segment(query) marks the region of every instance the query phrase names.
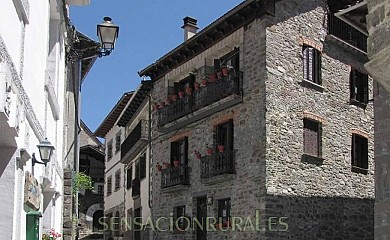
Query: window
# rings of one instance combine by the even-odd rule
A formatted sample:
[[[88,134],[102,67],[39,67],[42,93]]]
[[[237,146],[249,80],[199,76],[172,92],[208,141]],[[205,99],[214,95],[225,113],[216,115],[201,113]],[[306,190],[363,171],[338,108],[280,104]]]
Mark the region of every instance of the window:
[[[140,180],[144,179],[146,176],[146,154],[145,152],[143,155],[142,154],[139,160],[140,164]]]
[[[321,123],[308,119],[304,119],[304,153],[311,156],[321,157],[322,152],[321,149],[321,143],[322,127]]]
[[[104,185],[98,185],[97,187],[97,191],[98,195],[103,195],[104,193]]]
[[[181,91],[185,92],[185,89],[186,85],[193,86],[193,85],[195,81],[195,76],[196,75],[192,74],[187,77],[183,79],[178,82],[175,82],[174,85],[175,92],[177,92]]]
[[[141,234],[142,228],[141,224],[135,224],[134,227],[134,240],[141,240]],[[134,210],[134,221],[139,222],[137,223],[142,223],[142,213],[141,208],[138,208]]]
[[[115,153],[118,153],[120,151],[121,147],[121,131],[119,131],[116,136],[115,149]]]
[[[135,164],[135,179],[138,179],[139,181],[140,177],[140,161],[138,160]]]
[[[356,134],[352,134],[352,146],[351,157],[352,155],[351,163],[353,168],[357,168],[367,170],[368,168],[368,139],[362,136]]]
[[[304,79],[320,85],[322,84],[321,77],[321,52],[318,50],[310,46],[304,44],[303,49],[303,64],[304,70],[303,68]]]
[[[355,69],[352,68],[350,74],[350,97],[351,103],[360,103],[367,104],[368,102],[368,75],[360,72]]]
[[[217,222],[220,223],[226,223],[230,221],[230,217],[231,217],[230,213],[231,209],[231,202],[230,198],[225,198],[227,199],[222,199],[218,200],[218,218]]]
[[[119,169],[117,172],[116,170],[115,177],[115,191],[119,190],[120,188],[121,172]]]
[[[237,71],[239,70],[239,49],[237,48],[236,47],[233,51],[227,54],[219,59],[215,59],[214,62],[215,69],[217,70],[222,66],[227,66],[228,68],[232,68]]]
[[[107,156],[107,161],[108,161],[112,158],[113,154],[113,142],[111,139],[107,144],[107,154],[106,152]]]
[[[229,121],[223,123],[216,126],[215,133],[215,152],[218,152],[218,146],[224,146],[224,151],[228,152],[232,152],[233,150],[233,138],[234,140],[233,132],[233,128],[234,128],[233,124],[233,120],[229,120]]]
[[[179,229],[176,230],[182,230],[186,229],[187,225],[186,227],[187,222],[184,218],[186,217],[186,211],[185,213],[186,206],[184,205],[180,206],[178,206],[173,209],[174,224],[176,225],[173,225]],[[177,221],[177,226],[176,224]]]
[[[187,165],[188,159],[188,137],[186,137],[178,141],[172,142],[171,143],[171,166],[174,166],[174,159],[179,160],[181,165]]]
[[[112,176],[109,176],[107,179],[107,196],[111,195],[112,191]]]
[[[126,182],[127,189],[131,189],[132,185],[132,178],[133,174],[132,173],[133,169],[131,165],[130,168],[127,169],[127,180],[126,178],[127,184]]]

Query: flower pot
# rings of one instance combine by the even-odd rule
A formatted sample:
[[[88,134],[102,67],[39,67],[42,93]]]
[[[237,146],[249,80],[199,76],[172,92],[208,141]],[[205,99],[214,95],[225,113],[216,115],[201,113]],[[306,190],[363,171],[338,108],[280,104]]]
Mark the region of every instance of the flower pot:
[[[225,146],[223,145],[218,145],[218,151],[221,153],[223,153],[225,149]]]
[[[203,87],[206,87],[207,85],[207,79],[203,79],[201,83],[202,88]]]
[[[211,148],[207,148],[207,155],[209,155],[209,156],[213,154],[213,149]]]
[[[190,87],[186,87],[185,92],[186,90],[187,95],[191,95],[192,93],[192,88]]]
[[[221,69],[223,77],[224,76],[228,76],[228,68],[227,67],[222,67]]]
[[[173,101],[177,101],[178,96],[176,94],[172,94],[174,95],[171,95],[171,100]]]
[[[161,172],[162,168],[163,167],[159,164],[156,165],[158,172]]]
[[[209,77],[209,81],[212,82],[216,81],[215,80],[215,74],[211,74]]]
[[[180,91],[178,92],[179,98],[183,98],[184,96],[184,92],[182,91]]]
[[[200,85],[197,81],[196,83],[195,81],[194,86],[195,91],[198,91],[200,86]]]
[[[198,160],[201,159],[201,154],[199,153],[195,153],[195,155]]]
[[[174,160],[174,165],[175,167],[179,167],[180,165],[180,161],[178,160]]]

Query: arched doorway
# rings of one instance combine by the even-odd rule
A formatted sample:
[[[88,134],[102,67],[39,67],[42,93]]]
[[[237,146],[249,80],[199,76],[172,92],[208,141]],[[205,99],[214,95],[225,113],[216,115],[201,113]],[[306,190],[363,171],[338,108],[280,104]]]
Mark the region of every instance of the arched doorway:
[[[93,232],[97,232],[103,230],[104,226],[100,223],[103,222],[104,222],[103,216],[104,216],[103,210],[98,210],[94,212],[93,217],[93,224],[92,228]]]

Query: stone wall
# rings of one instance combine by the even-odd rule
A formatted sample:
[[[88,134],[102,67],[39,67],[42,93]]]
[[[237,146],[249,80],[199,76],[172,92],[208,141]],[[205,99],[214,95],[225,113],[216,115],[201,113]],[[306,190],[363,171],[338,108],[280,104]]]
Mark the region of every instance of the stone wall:
[[[367,0],[367,4],[369,12],[367,16],[367,27],[369,32],[368,45],[368,53],[370,60],[365,66],[370,73],[378,83],[375,89],[374,101],[375,109],[375,158],[376,170],[375,174],[376,184],[375,223],[375,239],[382,240],[390,238],[390,173],[389,152],[390,146],[389,137],[390,129],[389,125],[390,119],[390,97],[388,93],[390,92],[390,82],[389,78],[390,74],[390,44],[389,40],[390,34],[390,2],[378,0]]]
[[[303,84],[301,43],[311,43],[323,51],[323,41],[326,35],[326,1],[321,0],[311,1],[290,0],[276,3],[276,18],[258,18],[243,28],[243,38],[239,45],[241,62],[240,69],[243,73],[243,102],[170,133],[160,134],[157,129],[157,114],[153,112],[153,146],[152,153],[153,167],[158,162],[170,161],[170,142],[181,137],[188,136],[190,186],[173,192],[161,191],[161,174],[153,168],[152,216],[156,219],[160,217],[169,217],[175,206],[186,205],[186,212],[189,217],[196,217],[196,198],[200,196],[213,197],[213,203],[207,207],[208,216],[217,217],[218,199],[231,197],[231,216],[254,217],[257,209],[260,216],[260,230],[250,231],[208,232],[208,239],[366,239],[372,239],[373,231],[374,168],[373,159],[373,106],[369,104],[365,109],[349,104],[349,77],[350,65],[362,69],[363,63],[356,63],[355,59],[345,62],[351,56],[345,56],[335,59],[328,52],[324,52],[322,68],[323,87]],[[206,184],[200,177],[200,164],[193,154],[195,149],[205,155],[207,143],[212,143],[215,122],[233,118],[234,126],[234,147],[237,151],[236,156],[236,175],[231,178],[223,178],[218,183]],[[305,114],[318,117],[323,123],[323,161],[302,161],[303,145],[303,118]],[[352,132],[358,130],[369,135],[369,170],[367,175],[351,172],[350,157]],[[173,232],[154,232],[154,239],[194,239],[195,231]],[[155,83],[152,95],[154,101],[165,98],[167,92],[165,79],[160,79]],[[370,83],[370,92],[372,97],[372,83]]]
[[[375,83],[375,98],[374,102],[375,112],[375,162],[376,166],[375,177],[376,182],[375,225],[375,239],[381,240],[390,239],[390,172],[389,174],[390,166],[389,160],[390,158],[390,138],[389,140],[390,132],[390,95],[379,83]]]
[[[267,97],[266,103],[267,113],[266,117],[267,125],[267,217],[279,216],[288,217],[289,231],[267,232],[268,239],[283,239],[288,236],[298,239],[373,239],[374,162],[373,158],[374,150],[373,127],[373,106],[370,102],[365,108],[349,104],[350,93],[349,78],[351,66],[362,70],[363,63],[357,63],[352,55],[344,55],[342,50],[324,43],[326,31],[326,1],[292,1],[277,2],[276,7],[276,16],[273,26],[267,29],[267,69],[269,74],[266,85]],[[303,119],[308,116],[322,123],[322,158],[308,158],[303,155]],[[351,172],[351,144],[353,130],[357,130],[369,136],[369,166],[368,175]],[[310,45],[322,52],[322,85],[320,86],[305,81],[303,77],[303,63],[302,48],[303,44]],[[369,99],[372,99],[372,80],[369,80],[370,90]]]

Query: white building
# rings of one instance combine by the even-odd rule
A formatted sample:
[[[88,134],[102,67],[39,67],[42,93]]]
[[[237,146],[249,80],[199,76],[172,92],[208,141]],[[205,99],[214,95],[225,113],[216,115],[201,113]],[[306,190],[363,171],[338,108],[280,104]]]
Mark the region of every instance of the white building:
[[[150,230],[141,230],[139,226],[135,224],[135,220],[145,225],[151,217],[150,178],[150,139],[151,135],[150,130],[150,104],[149,93],[152,87],[152,81],[142,81],[125,108],[117,122],[117,126],[125,127],[125,138],[121,145],[121,162],[126,166],[124,167],[125,175],[124,179],[125,191],[124,197],[125,217],[126,221],[122,221],[121,227],[125,239],[135,239],[133,240],[149,239],[151,235]]]
[[[105,239],[111,239],[108,237],[114,237],[117,239],[123,239],[123,234],[119,226],[119,219],[125,217],[125,209],[124,205],[125,199],[124,176],[124,165],[120,162],[121,158],[121,145],[125,135],[125,127],[119,127],[116,123],[125,106],[129,101],[133,94],[133,92],[126,92],[121,98],[106,117],[95,132],[96,136],[101,137],[105,139],[105,148],[106,152],[105,159],[105,173],[104,196],[104,215],[109,224],[114,216],[115,221],[118,221],[105,227]]]
[[[82,5],[90,2],[83,0],[61,0],[41,1],[21,0],[1,1],[0,30],[0,193],[0,204],[2,211],[2,217],[0,221],[0,233],[1,239],[30,240],[41,239],[42,235],[53,229],[57,232],[62,234],[63,226],[63,176],[64,164],[69,144],[64,136],[66,129],[66,120],[64,107],[66,101],[66,50],[68,17],[66,4],[73,4]],[[37,145],[46,138],[56,148],[47,166],[41,164],[33,164],[33,157],[41,161]]]

